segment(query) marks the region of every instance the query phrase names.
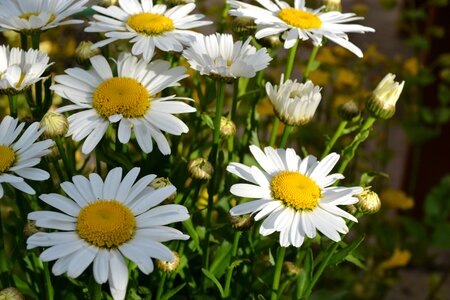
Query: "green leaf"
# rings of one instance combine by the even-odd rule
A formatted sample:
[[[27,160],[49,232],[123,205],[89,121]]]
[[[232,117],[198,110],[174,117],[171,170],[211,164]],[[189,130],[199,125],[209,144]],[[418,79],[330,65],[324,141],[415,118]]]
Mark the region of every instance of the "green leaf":
[[[346,256],[345,260],[352,263],[360,268],[364,270],[367,270],[366,266],[361,262],[359,258],[356,257],[351,254],[347,256]]]
[[[445,222],[448,218],[450,214],[450,175],[446,175],[440,182],[437,186],[432,189],[430,193],[426,197],[424,206],[425,216],[425,223],[433,227],[435,226],[440,227],[440,223]]]
[[[275,266],[275,260],[272,254],[270,248],[269,251],[269,262],[271,266]]]
[[[214,130],[214,123],[212,119],[208,114],[204,113],[202,113],[201,116],[202,121],[210,128]]]
[[[365,238],[365,236],[363,235],[351,243],[335,254],[333,256],[330,260],[329,264],[336,265],[337,265],[343,261],[348,259],[348,257],[352,256],[352,252],[356,250]]]
[[[379,172],[375,172],[371,171],[373,172],[367,172],[361,175],[360,182],[360,186],[365,187],[369,185],[375,178],[375,177],[380,176],[385,178],[389,178],[389,176],[387,173]]]
[[[320,64],[321,65],[320,61],[314,60],[313,62],[312,60],[309,71],[312,72],[319,68]]]
[[[229,268],[233,268],[232,269],[236,267],[242,263],[245,262],[250,262],[250,260],[248,259],[237,259],[233,261],[229,267]]]
[[[308,249],[303,263],[303,268],[301,269],[297,284],[298,289],[297,292],[297,296],[303,296],[306,289],[306,288],[311,281],[312,280],[313,262],[313,254],[311,249]]]
[[[222,245],[218,247],[209,271],[213,273],[217,278],[220,278],[225,272],[229,266],[231,258],[232,246],[232,244],[227,241],[223,241]]]
[[[201,256],[203,252],[200,245],[200,239],[196,229],[195,230],[194,226],[192,222],[192,219],[188,219],[182,223],[183,227],[186,229],[192,240],[193,244],[195,248],[199,253]]]
[[[216,277],[215,278],[214,274],[207,270],[203,268],[202,267],[202,271],[205,275],[208,278],[216,285],[223,299],[225,296],[225,295],[222,287],[220,283]]]
[[[182,289],[183,289],[186,284],[187,283],[184,283],[182,284],[177,287],[170,290],[164,295],[163,294],[162,300],[167,300],[174,296],[176,294]]]

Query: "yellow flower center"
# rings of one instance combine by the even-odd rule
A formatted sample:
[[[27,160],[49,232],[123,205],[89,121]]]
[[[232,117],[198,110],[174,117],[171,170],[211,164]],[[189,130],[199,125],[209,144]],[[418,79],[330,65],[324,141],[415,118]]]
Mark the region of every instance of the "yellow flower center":
[[[127,25],[137,32],[143,34],[153,36],[160,35],[167,31],[171,31],[175,29],[173,21],[168,17],[161,15],[150,13],[141,13],[130,16],[127,20]]]
[[[284,8],[278,13],[278,17],[289,25],[302,29],[321,28],[322,22],[320,18],[316,15],[312,13],[306,11],[300,10],[293,8]]]
[[[125,118],[137,118],[142,117],[149,108],[151,99],[148,90],[139,82],[133,78],[121,77],[114,77],[103,82],[96,88],[93,94],[93,106],[100,115],[106,118],[116,114],[121,114]]]
[[[298,211],[308,210],[313,210],[318,204],[318,200],[321,196],[321,190],[312,179],[297,172],[287,171],[283,171],[276,175],[272,180],[270,184],[273,198],[279,200],[283,201],[285,205],[293,208]]]
[[[2,145],[0,145],[0,173],[3,173],[9,170],[9,169],[14,163],[16,159],[16,157],[14,149],[10,147]]]
[[[78,216],[77,231],[79,237],[92,244],[100,248],[115,248],[132,239],[136,230],[136,223],[135,218],[131,210],[126,206],[115,200],[99,200],[88,205],[82,208]]]
[[[34,12],[36,13],[26,13],[19,16],[19,18],[27,20],[32,16],[39,16],[40,13]],[[52,22],[56,17],[53,15],[51,15],[48,21],[48,23]]]

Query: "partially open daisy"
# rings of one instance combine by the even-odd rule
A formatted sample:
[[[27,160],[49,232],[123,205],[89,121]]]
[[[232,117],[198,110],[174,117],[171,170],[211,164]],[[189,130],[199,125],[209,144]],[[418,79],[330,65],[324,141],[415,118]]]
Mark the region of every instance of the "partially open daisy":
[[[299,83],[295,80],[288,80],[284,83],[284,74],[282,74],[279,87],[268,82],[266,84],[266,92],[274,108],[275,114],[285,123],[289,125],[303,125],[307,123],[312,119],[317,108],[321,100],[320,87],[315,85],[309,80],[304,83]]]
[[[33,188],[25,182],[25,178],[36,181],[42,181],[49,178],[49,172],[33,167],[40,163],[41,158],[52,151],[48,149],[53,145],[53,141],[49,139],[37,142],[36,141],[45,130],[40,128],[38,121],[32,124],[22,133],[25,123],[19,123],[18,119],[14,119],[9,116],[5,116],[0,124],[0,199],[5,194],[1,183],[6,183],[23,192],[29,194],[34,194],[35,192]]]
[[[248,38],[244,43],[241,41],[234,42],[231,34],[221,34],[217,33],[206,36],[200,36],[183,52],[183,56],[187,59],[192,68],[200,72],[200,74],[213,76],[231,80],[240,77],[250,78],[255,76],[256,72],[266,68],[272,59],[267,53],[266,48],[263,48],[257,51],[256,48],[250,45],[251,38]]]
[[[4,31],[11,30],[19,32],[28,33],[35,31],[44,31],[48,29],[63,25],[84,23],[82,20],[67,20],[68,17],[81,11],[87,7],[83,7],[89,0],[2,0],[0,3],[0,31]]]
[[[363,56],[362,52],[359,48],[349,41],[347,33],[354,32],[359,33],[370,32],[374,32],[373,28],[368,27],[355,24],[342,24],[364,18],[358,17],[353,13],[341,13],[337,11],[322,12],[324,7],[315,10],[307,8],[304,0],[295,0],[294,7],[283,1],[257,0],[264,8],[259,7],[245,3],[240,1],[228,0],[228,2],[233,9],[228,12],[232,15],[249,17],[255,19],[258,29],[255,37],[259,39],[268,36],[282,33],[285,40],[284,47],[287,49],[293,47],[298,39],[303,40],[311,39],[315,46],[321,45],[323,37],[328,39],[349,50],[359,57]]]
[[[26,52],[18,48],[13,48],[11,49],[7,46],[2,45],[0,48],[0,94],[15,94],[20,93],[25,89],[29,87],[33,84],[41,80],[41,76],[44,72],[52,63],[49,63],[49,59],[48,55],[37,50],[30,49]]]
[[[110,124],[119,122],[118,127],[118,138],[121,143],[125,144],[129,142],[133,128],[135,138],[143,151],[147,154],[153,150],[152,137],[156,142],[159,149],[164,155],[170,154],[171,150],[168,142],[161,130],[177,136],[189,131],[188,126],[171,114],[194,112],[196,109],[182,102],[172,101],[177,99],[188,100],[192,99],[172,96],[158,97],[159,93],[167,87],[177,85],[178,81],[188,76],[184,67],[170,68],[170,62],[159,60],[150,63],[145,60],[137,58],[128,53],[123,53],[118,57],[117,68],[118,75],[114,76],[106,59],[102,56],[95,56],[90,59],[93,69],[87,71],[80,68],[72,68],[65,70],[66,75],[59,75],[54,78],[57,83],[51,87],[58,95],[71,101],[74,104],[60,107],[57,112],[76,110],[83,110],[68,117],[69,125],[68,136],[72,136],[73,140],[80,141],[86,138],[82,148],[83,153],[88,154],[94,149],[106,132]]]
[[[194,3],[190,3],[185,5],[179,5],[169,9],[163,4],[153,4],[153,0],[132,0],[119,0],[119,7],[113,6],[106,8],[98,6],[91,7],[101,14],[94,15],[95,21],[90,22],[91,25],[84,30],[88,32],[106,32],[106,39],[93,45],[93,48],[100,47],[120,39],[130,39],[134,44],[131,51],[135,55],[143,54],[144,59],[149,60],[152,58],[155,47],[163,51],[172,51],[181,52],[184,46],[194,40],[197,33],[187,29],[208,25],[212,23],[211,21],[201,21],[204,15],[200,14],[189,15],[196,7]]]
[[[238,205],[229,210],[231,215],[253,214],[256,221],[266,218],[260,228],[260,234],[265,236],[280,231],[279,241],[281,246],[286,247],[290,245],[300,247],[303,243],[305,236],[313,239],[316,235],[316,229],[332,240],[338,242],[341,238],[339,233],[347,234],[348,228],[342,217],[358,222],[355,217],[336,206],[355,204],[359,200],[353,196],[363,191],[362,187],[330,187],[336,180],[344,178],[342,174],[329,174],[339,159],[339,155],[335,153],[330,154],[321,161],[317,161],[316,157],[309,155],[302,160],[293,149],[275,149],[267,146],[264,151],[253,145],[249,149],[263,170],[254,166],[250,167],[239,163],[232,163],[227,167],[228,171],[250,182],[251,184],[246,183],[234,184],[231,188],[230,192],[236,196],[259,199]]]
[[[174,258],[172,251],[160,242],[175,240],[185,240],[190,237],[175,229],[165,225],[172,223],[183,221],[189,218],[188,210],[183,206],[174,204],[157,206],[177,189],[172,185],[155,190],[148,185],[157,175],[148,175],[135,182],[141,169],[133,168],[122,180],[122,168],[115,168],[109,172],[104,182],[97,173],[90,174],[89,178],[79,175],[73,177],[71,182],[65,182],[60,185],[68,197],[56,193],[40,195],[40,199],[62,212],[38,211],[29,214],[28,218],[35,221],[37,226],[58,231],[52,232],[39,232],[27,239],[27,248],[50,247],[39,255],[42,261],[56,261],[52,269],[53,274],[58,275],[65,273],[70,277],[75,278],[82,274],[91,263],[93,263],[93,276],[100,285],[108,280],[114,300],[124,299],[128,280],[128,269],[124,257],[134,262],[143,273],[148,274],[153,271],[154,266],[151,258],[172,262]]]

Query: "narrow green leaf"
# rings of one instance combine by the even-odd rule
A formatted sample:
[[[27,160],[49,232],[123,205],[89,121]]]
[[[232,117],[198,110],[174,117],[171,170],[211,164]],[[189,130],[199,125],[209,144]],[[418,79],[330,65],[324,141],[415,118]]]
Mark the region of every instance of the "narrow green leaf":
[[[220,294],[221,294],[222,298],[226,296],[225,295],[222,287],[220,283],[214,275],[214,274],[207,270],[203,268],[202,267],[202,271],[205,275],[208,278],[216,285],[219,290]]]
[[[355,240],[340,251],[335,254],[330,260],[329,264],[332,265],[336,265],[340,263],[344,260],[347,260],[347,257],[351,255],[354,250],[356,250],[365,238],[365,235],[362,235],[362,236]]]
[[[164,295],[163,294],[162,300],[167,300],[174,296],[176,294],[182,289],[183,289],[186,284],[185,282],[177,287],[170,290]]]

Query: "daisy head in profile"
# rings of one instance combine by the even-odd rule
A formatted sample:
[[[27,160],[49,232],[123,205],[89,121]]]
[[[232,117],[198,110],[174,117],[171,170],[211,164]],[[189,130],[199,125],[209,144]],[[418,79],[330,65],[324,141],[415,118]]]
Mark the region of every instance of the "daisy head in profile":
[[[250,78],[255,76],[257,72],[266,68],[272,59],[264,48],[258,50],[254,47],[250,45],[251,37],[244,42],[240,41],[234,42],[232,35],[216,33],[208,36],[200,36],[183,52],[183,56],[187,59],[192,69],[199,70],[200,74],[231,81],[239,77],[243,77]]]
[[[357,222],[355,217],[337,206],[355,204],[358,200],[355,196],[364,190],[360,187],[351,187],[331,186],[338,180],[343,178],[342,174],[329,174],[339,159],[339,155],[335,153],[329,154],[322,161],[317,161],[316,157],[309,155],[302,159],[297,155],[293,149],[275,149],[267,146],[263,151],[256,146],[252,145],[250,151],[262,169],[255,166],[249,166],[239,163],[230,163],[226,169],[233,174],[249,182],[234,184],[229,191],[236,196],[257,199],[233,207],[230,211],[231,216],[249,214],[253,215],[256,221],[264,219],[259,231],[261,235],[266,236],[276,232],[280,233],[279,242],[282,247],[292,246],[299,247],[303,244],[305,237],[314,238],[317,230],[335,242],[342,240],[339,233],[346,234],[348,229],[344,218]]]
[[[190,29],[211,24],[213,22],[202,20],[205,15],[199,14],[189,14],[195,9],[196,5],[192,3],[181,5],[177,5],[169,9],[163,4],[154,4],[152,0],[118,0],[119,6],[111,6],[107,8],[99,6],[91,7],[100,14],[93,15],[94,21],[90,22],[90,26],[84,30],[88,32],[105,32],[106,39],[93,45],[93,47],[101,47],[117,40],[125,39],[134,44],[131,51],[134,55],[138,55],[142,54],[144,59],[151,60],[156,47],[163,51],[172,51],[181,52],[184,46],[193,41],[198,34]]]
[[[2,45],[0,48],[0,94],[12,95],[21,93],[30,87],[35,83],[43,79],[42,75],[45,71],[53,63],[49,63],[49,59],[48,55],[37,50],[30,49],[27,51],[17,48],[9,48],[9,46]]]
[[[153,150],[152,138],[156,143],[159,149],[164,155],[170,154],[171,150],[168,142],[162,131],[175,135],[180,135],[189,131],[185,123],[172,114],[194,112],[195,108],[177,100],[192,100],[188,98],[180,98],[175,95],[160,97],[160,92],[168,87],[177,85],[178,81],[188,76],[184,67],[171,68],[169,62],[161,60],[150,62],[136,57],[128,53],[122,53],[117,60],[117,75],[113,75],[113,71],[104,56],[95,56],[89,59],[93,68],[89,70],[78,68],[72,68],[65,70],[66,75],[59,75],[55,77],[56,84],[51,87],[58,95],[69,100],[72,104],[61,107],[56,112],[62,112],[75,110],[79,111],[68,117],[69,127],[67,135],[72,137],[76,142],[85,139],[82,148],[82,152],[88,154],[93,150],[105,134],[109,126],[114,123],[118,123],[117,135],[120,142],[124,144],[128,143],[131,137],[132,130],[139,146],[146,154]]]
[[[146,175],[136,182],[140,169],[135,167],[122,178],[122,168],[115,168],[108,173],[105,180],[95,173],[90,174],[89,178],[79,175],[73,177],[71,181],[60,184],[67,196],[54,193],[41,195],[39,199],[60,211],[37,211],[29,213],[28,218],[36,222],[36,226],[53,230],[50,232],[38,232],[27,239],[27,250],[39,247],[49,247],[40,254],[41,261],[55,261],[52,271],[55,276],[65,273],[70,277],[77,278],[92,264],[95,281],[100,284],[108,281],[112,295],[115,300],[121,300],[125,298],[128,276],[128,268],[125,258],[135,263],[144,274],[150,274],[154,268],[152,258],[172,262],[176,259],[172,251],[161,243],[173,240],[187,240],[189,236],[176,229],[166,226],[172,223],[187,220],[189,216],[187,209],[183,206],[175,204],[158,205],[177,190],[171,185],[155,190],[148,185],[157,175]]]
[[[298,126],[306,124],[311,121],[320,102],[322,97],[320,92],[321,88],[315,85],[309,80],[304,83],[300,83],[295,80],[294,81],[290,80],[284,81],[284,74],[282,74],[279,86],[275,85],[274,86],[269,82],[266,83],[266,92],[273,106],[274,111],[278,118],[286,124],[294,126]]]
[[[89,0],[2,0],[0,3],[0,31],[6,31],[11,30],[24,33],[30,33],[38,31],[44,31],[58,26],[83,23],[83,20],[68,19],[70,16],[82,11],[87,7],[84,6]]]
[[[347,33],[357,33],[374,32],[373,28],[368,27],[356,24],[349,24],[349,22],[364,19],[352,13],[342,13],[338,11],[333,11],[323,12],[324,7],[317,9],[311,9],[305,6],[305,0],[295,0],[294,7],[283,1],[259,0],[255,0],[264,7],[256,6],[239,1],[231,0],[227,0],[231,7],[230,14],[236,16],[242,16],[254,19],[257,26],[257,30],[255,37],[258,39],[273,35],[282,34],[285,41],[283,46],[287,49],[292,48],[298,40],[306,40],[311,39],[315,46],[320,46],[324,37],[349,50],[359,57],[363,56],[362,52],[359,48],[349,41]]]
[[[4,191],[2,184],[7,183],[13,187],[27,194],[35,194],[34,189],[24,180],[27,179],[37,181],[47,180],[50,177],[48,172],[35,167],[40,162],[42,157],[52,152],[49,148],[53,145],[53,141],[49,139],[36,142],[44,131],[44,128],[40,128],[39,122],[35,122],[23,130],[26,124],[6,115],[0,123],[0,198],[4,196]]]

